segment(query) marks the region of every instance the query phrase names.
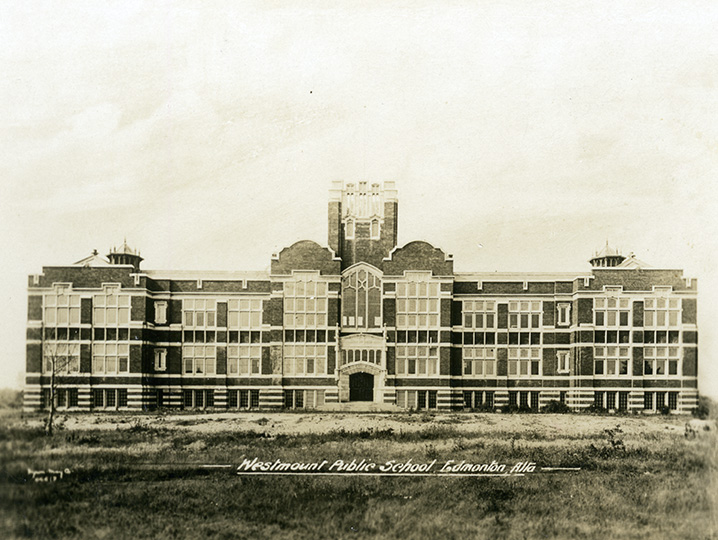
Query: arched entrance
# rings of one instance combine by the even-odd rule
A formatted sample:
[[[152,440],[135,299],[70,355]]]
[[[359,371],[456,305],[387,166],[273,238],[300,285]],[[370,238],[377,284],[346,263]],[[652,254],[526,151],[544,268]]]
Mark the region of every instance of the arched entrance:
[[[349,401],[368,401],[370,402],[374,400],[374,375],[363,372],[359,372],[349,375]]]

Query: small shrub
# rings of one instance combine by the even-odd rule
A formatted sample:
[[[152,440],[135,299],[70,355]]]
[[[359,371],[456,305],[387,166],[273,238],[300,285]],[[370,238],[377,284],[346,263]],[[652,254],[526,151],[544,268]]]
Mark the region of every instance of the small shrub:
[[[691,411],[693,416],[703,420],[707,419],[710,415],[711,411],[710,404],[711,406],[710,400],[704,396],[700,396],[698,406]]]
[[[566,404],[556,400],[550,400],[541,410],[542,413],[557,414],[564,414],[572,412]]]
[[[581,411],[588,414],[605,414],[608,412],[605,408],[598,406],[594,404],[589,405],[591,406],[586,407]]]

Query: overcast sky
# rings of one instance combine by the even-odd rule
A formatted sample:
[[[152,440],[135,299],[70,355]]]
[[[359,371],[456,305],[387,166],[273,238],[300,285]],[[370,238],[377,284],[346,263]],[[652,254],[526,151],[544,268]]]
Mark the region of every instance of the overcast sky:
[[[124,239],[143,252],[145,269],[265,269],[272,252],[305,237],[326,244],[326,204],[331,180],[396,180],[399,192],[399,244],[422,238],[454,254],[457,271],[586,271],[588,258],[607,241],[658,267],[680,268],[700,281],[701,389],[718,397],[718,362],[710,352],[718,347],[717,317],[718,207],[713,189],[718,162],[718,4],[713,1],[600,2],[444,1],[365,2],[352,8],[338,8],[331,2],[194,2],[18,2],[2,2],[0,61],[0,201],[1,251],[7,272],[0,289],[2,303],[0,387],[18,385],[23,367],[27,276],[47,265],[74,263],[96,248],[103,253]]]

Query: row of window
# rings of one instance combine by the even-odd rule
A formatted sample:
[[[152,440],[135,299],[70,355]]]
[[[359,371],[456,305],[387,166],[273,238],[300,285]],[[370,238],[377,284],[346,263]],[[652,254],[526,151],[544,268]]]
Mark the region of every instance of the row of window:
[[[432,409],[437,409],[437,391],[433,390],[397,390],[397,407],[419,410]]]
[[[326,281],[316,279],[315,275],[296,275],[294,281],[284,282],[284,327],[289,328],[304,328],[323,327],[327,326],[328,298],[328,287]]]
[[[311,343],[318,342],[322,343],[327,342],[334,342],[335,334],[334,330],[309,329],[307,330],[284,330],[284,341],[289,343],[296,342],[307,342]]]
[[[629,396],[629,392],[625,391],[596,391],[594,394],[594,407],[602,409],[624,411],[628,410]],[[643,408],[646,410],[653,410],[660,411],[666,407],[670,410],[677,410],[678,406],[678,392],[661,392],[644,392],[643,397]]]
[[[489,408],[494,408],[494,391],[463,391],[463,398],[464,408],[468,409]]]
[[[93,408],[104,408],[108,409],[121,408],[126,408],[128,404],[128,390],[125,388],[114,389],[98,388],[93,388],[90,397],[90,406]],[[61,408],[74,408],[79,406],[79,392],[77,388],[57,388],[55,394],[55,406]],[[51,393],[49,388],[44,388],[41,397],[41,408],[47,408],[50,406]]]
[[[302,409],[300,408],[311,409],[320,407],[325,404],[325,390],[284,390],[284,407],[290,409]]]
[[[342,366],[354,362],[366,362],[381,365],[382,353],[382,349],[362,349],[360,350],[351,349],[342,351],[341,364]]]
[[[326,367],[327,347],[324,345],[302,344],[285,344],[283,363],[285,375],[325,375],[327,371]]]
[[[396,346],[396,375],[434,375],[438,374],[439,357],[438,347],[420,345],[416,346],[411,345],[407,346]]]
[[[538,410],[540,401],[540,391],[509,391],[508,398],[508,407],[516,407],[524,409]]]
[[[380,278],[362,270],[345,278],[343,295],[345,306],[343,320],[344,326],[375,327],[381,326],[381,305]],[[285,327],[310,327],[327,325],[327,282],[299,281],[285,283],[284,320]],[[439,322],[438,283],[412,282],[397,284],[397,299],[396,310],[398,327],[417,327],[437,326]],[[127,325],[130,321],[130,296],[112,292],[93,296],[93,324],[105,326]],[[80,296],[76,294],[45,295],[45,324],[50,325],[80,324]],[[646,298],[644,302],[644,327],[674,327],[680,324],[681,304],[678,298]],[[597,327],[630,327],[631,306],[629,298],[595,298],[594,322]],[[263,304],[261,299],[229,299],[228,304],[228,328],[260,328],[262,324]],[[211,328],[216,326],[216,299],[183,299],[183,322],[186,327]],[[463,323],[466,328],[496,328],[496,301],[463,300]],[[538,301],[509,301],[509,328],[516,329],[540,328],[542,304]],[[167,301],[155,301],[155,324],[167,323]],[[570,303],[559,303],[557,326],[570,325]]]

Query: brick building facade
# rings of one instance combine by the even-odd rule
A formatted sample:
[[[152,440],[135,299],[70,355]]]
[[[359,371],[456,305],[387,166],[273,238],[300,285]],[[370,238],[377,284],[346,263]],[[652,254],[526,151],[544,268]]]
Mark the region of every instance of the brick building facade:
[[[29,277],[25,409],[34,410],[47,406],[52,358],[63,358],[56,398],[59,407],[81,410],[187,408],[228,410],[262,408],[313,408],[349,401],[367,401],[414,409],[452,409],[514,406],[535,409],[557,400],[576,410],[590,406],[631,411],[688,411],[697,405],[697,350],[696,281],[683,276],[680,270],[652,269],[632,256],[627,259],[608,247],[593,257],[589,271],[566,273],[456,273],[451,256],[421,240],[397,247],[398,203],[394,184],[361,184],[334,184],[329,195],[328,248],[311,241],[300,241],[272,256],[270,272],[220,272],[156,271],[140,269],[141,257],[125,245],[103,258],[96,253],[74,265],[44,267],[42,274]]]

